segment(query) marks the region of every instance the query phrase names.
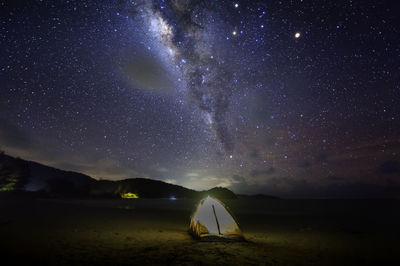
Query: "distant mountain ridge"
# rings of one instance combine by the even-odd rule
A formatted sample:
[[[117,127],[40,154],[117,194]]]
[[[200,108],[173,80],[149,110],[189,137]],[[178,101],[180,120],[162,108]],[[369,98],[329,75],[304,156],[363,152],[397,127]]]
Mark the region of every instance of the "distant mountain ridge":
[[[54,196],[72,197],[76,196],[83,197],[121,197],[122,194],[129,193],[133,193],[140,198],[200,198],[209,195],[224,199],[233,199],[238,198],[233,192],[226,188],[217,187],[206,191],[197,191],[177,185],[167,183],[162,181],[143,178],[133,178],[115,181],[107,180],[97,180],[87,175],[71,171],[66,171],[62,170],[35,162],[12,157],[0,152],[0,191],[41,191],[43,195]]]

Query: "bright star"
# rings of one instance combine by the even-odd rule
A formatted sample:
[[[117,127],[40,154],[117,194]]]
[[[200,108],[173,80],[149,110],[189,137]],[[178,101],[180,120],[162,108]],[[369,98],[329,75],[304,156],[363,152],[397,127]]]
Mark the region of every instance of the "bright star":
[[[234,6],[236,8],[238,8],[239,4],[237,3],[235,3]]]
[[[294,36],[296,39],[300,37],[301,36],[300,32],[296,32]]]

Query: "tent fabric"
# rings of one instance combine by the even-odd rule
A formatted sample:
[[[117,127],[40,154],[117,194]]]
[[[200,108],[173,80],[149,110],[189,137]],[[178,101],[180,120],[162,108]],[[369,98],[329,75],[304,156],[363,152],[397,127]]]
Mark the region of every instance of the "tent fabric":
[[[195,212],[191,218],[190,225],[190,230],[193,235],[198,238],[203,240],[212,239],[219,240],[217,239],[236,240],[243,239],[242,233],[237,223],[221,202],[209,196],[202,200],[201,200]]]

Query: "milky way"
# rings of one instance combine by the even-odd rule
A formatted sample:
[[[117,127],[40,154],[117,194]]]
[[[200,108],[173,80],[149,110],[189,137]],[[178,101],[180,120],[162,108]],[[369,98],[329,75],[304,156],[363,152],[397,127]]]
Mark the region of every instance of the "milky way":
[[[119,179],[134,177],[154,178],[196,189],[224,186],[241,193],[269,193],[287,197],[331,197],[394,196],[399,194],[400,148],[399,132],[400,94],[399,76],[400,22],[394,4],[389,1],[182,1],[1,1],[0,40],[0,148],[9,154],[68,170],[80,171],[96,178]]]
[[[150,26],[151,31],[161,40],[172,60],[176,61],[186,81],[186,86],[191,100],[198,108],[204,112],[205,122],[209,124],[224,152],[229,154],[232,152],[234,144],[231,137],[228,126],[228,122],[225,117],[229,103],[229,98],[234,87],[232,75],[222,61],[223,61],[214,49],[213,39],[209,38],[210,32],[209,28],[213,26],[210,20],[210,12],[207,8],[207,3],[200,1],[175,1],[168,5],[157,3],[150,4],[146,1],[138,6],[143,6],[144,18]],[[212,21],[216,23],[214,18]]]

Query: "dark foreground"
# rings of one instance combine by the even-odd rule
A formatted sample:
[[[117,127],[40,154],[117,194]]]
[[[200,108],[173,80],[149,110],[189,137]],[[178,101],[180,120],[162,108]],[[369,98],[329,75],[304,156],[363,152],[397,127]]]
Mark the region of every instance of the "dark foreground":
[[[245,235],[247,242],[200,242],[193,240],[187,232],[190,216],[196,203],[190,200],[61,200],[0,198],[0,249],[1,265],[27,265],[31,264],[48,265],[68,265],[72,264],[87,265],[95,264],[108,265],[294,265],[400,265],[400,214],[398,201],[379,200],[228,200],[227,204],[235,215]]]

